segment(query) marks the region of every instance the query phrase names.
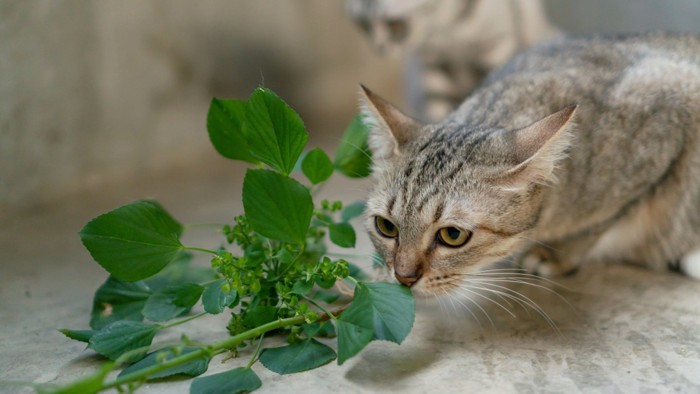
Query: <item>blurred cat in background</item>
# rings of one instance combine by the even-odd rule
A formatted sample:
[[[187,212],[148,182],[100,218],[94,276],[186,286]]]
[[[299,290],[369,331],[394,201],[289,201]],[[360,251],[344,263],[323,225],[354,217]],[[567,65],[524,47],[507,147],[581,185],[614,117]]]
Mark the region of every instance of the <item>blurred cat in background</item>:
[[[557,30],[548,23],[540,0],[346,0],[346,10],[366,35],[372,47],[381,54],[388,55],[403,50],[407,51],[405,85],[407,99],[412,112],[418,118],[429,121],[440,120],[455,108],[491,70],[503,64],[517,52],[533,44],[557,36]]]

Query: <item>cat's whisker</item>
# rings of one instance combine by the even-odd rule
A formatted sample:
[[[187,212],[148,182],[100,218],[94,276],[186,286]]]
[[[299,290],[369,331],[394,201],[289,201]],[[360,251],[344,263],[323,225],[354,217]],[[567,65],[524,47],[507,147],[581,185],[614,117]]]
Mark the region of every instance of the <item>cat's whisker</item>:
[[[453,309],[456,318],[457,317],[459,316],[458,313],[457,309],[454,303],[454,301],[444,289],[443,292],[445,296],[445,297],[449,302]]]
[[[532,299],[521,293],[513,289],[503,286],[492,283],[485,282],[481,284],[484,285],[494,287],[505,291],[510,293],[524,302],[528,305],[540,315],[557,333],[557,334],[561,335],[561,332],[558,327],[550,316],[536,303]]]
[[[508,309],[497,301],[483,294],[481,294],[468,288],[457,285],[452,283],[448,283],[448,285],[453,286],[457,290],[462,292],[467,291],[472,294],[474,294],[491,302],[497,305],[502,309],[509,314],[514,318],[516,318],[516,316],[512,311]],[[482,311],[488,316],[482,307]],[[493,326],[493,322],[491,321],[491,322]]]
[[[485,282],[490,283],[492,282],[509,283],[526,285],[542,289],[555,295],[563,301],[570,307],[574,309],[573,307],[565,297],[553,289],[542,285],[526,281],[526,280],[514,278],[472,278],[468,281],[473,282],[477,282],[481,283]]]
[[[481,330],[483,330],[483,325],[482,323],[475,313],[467,306],[460,301],[462,305],[466,310],[474,319],[478,324]],[[444,293],[446,298],[450,299],[451,303],[454,298],[452,296],[447,290],[443,289],[442,288],[443,293]],[[466,300],[467,300],[473,304],[479,306],[476,302],[469,297],[465,295]],[[491,320],[489,316],[485,314],[489,320]]]
[[[511,308],[513,308],[514,307],[512,303],[506,298],[499,294],[493,293],[497,296]],[[454,286],[457,286],[452,283],[447,283]]]
[[[442,299],[443,298],[439,296],[437,292],[430,291],[430,295],[436,298],[438,302],[439,308],[440,306],[441,311],[444,315],[448,315],[447,309],[445,305],[443,305]]]
[[[472,273],[456,274],[455,275],[474,277],[481,276],[485,277],[496,276],[515,276],[520,277],[524,279],[528,279],[537,281],[541,281],[566,290],[573,292],[573,290],[567,287],[548,278],[528,273],[526,271],[519,269],[495,269],[493,270],[484,270]]]
[[[555,248],[549,244],[545,242],[542,242],[532,238],[522,235],[518,235],[518,238],[537,244],[549,250],[551,250],[555,252],[561,252],[559,249]]]
[[[481,290],[504,297],[506,297],[510,299],[519,305],[525,312],[529,318],[530,314],[530,306],[523,301],[517,297],[509,293],[480,286],[479,286],[465,282],[465,284],[469,285],[471,288]]]
[[[490,322],[491,326],[495,328],[495,324],[484,308],[477,302],[473,301],[466,293],[461,293],[462,297],[463,296],[478,308]],[[474,294],[492,301],[494,301],[476,292],[454,285],[460,290],[465,290],[472,294]],[[460,303],[465,309],[470,310],[464,303],[462,303],[460,299],[456,297],[453,297],[456,301]]]
[[[511,278],[515,279],[528,280],[534,282],[540,282],[569,291],[574,291],[569,288],[550,279],[535,275],[531,274],[516,272],[511,273],[507,272],[495,272],[491,273],[481,272],[473,273],[455,274],[455,275],[472,278]]]

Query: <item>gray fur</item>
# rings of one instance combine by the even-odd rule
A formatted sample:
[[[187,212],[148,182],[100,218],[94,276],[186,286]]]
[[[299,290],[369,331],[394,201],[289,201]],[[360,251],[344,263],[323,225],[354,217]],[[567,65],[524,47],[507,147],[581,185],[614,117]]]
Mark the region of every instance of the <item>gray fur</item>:
[[[374,123],[372,146],[379,154],[375,166],[376,183],[368,202],[368,229],[375,246],[393,270],[408,275],[419,270],[424,277],[414,288],[432,293],[454,285],[460,275],[473,272],[505,258],[523,258],[543,274],[567,272],[590,260],[620,261],[658,268],[681,261],[700,247],[700,41],[699,37],[656,34],[610,38],[564,39],[528,50],[489,76],[476,92],[442,122],[415,130],[398,130],[406,122],[389,119],[371,96],[364,101],[366,117]],[[435,231],[450,225],[473,231],[473,238],[462,248],[446,248],[435,241]],[[398,239],[381,238],[373,227],[373,216],[385,216],[399,227]],[[396,146],[396,137],[402,133],[413,136],[412,140]],[[557,112],[571,105],[578,105],[572,119],[568,119],[572,110]],[[547,126],[542,119],[553,113],[552,117]],[[381,150],[388,143],[394,150]]]

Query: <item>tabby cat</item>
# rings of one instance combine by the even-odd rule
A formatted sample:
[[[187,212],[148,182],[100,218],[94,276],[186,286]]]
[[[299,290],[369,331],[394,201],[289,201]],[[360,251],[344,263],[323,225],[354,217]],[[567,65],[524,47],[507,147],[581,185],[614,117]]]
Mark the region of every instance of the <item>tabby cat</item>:
[[[675,265],[691,277],[700,277],[700,38],[657,33],[613,38],[560,39],[522,53],[494,73],[454,112],[437,124],[422,125],[363,87],[361,94],[361,109],[371,129],[370,143],[374,156],[374,184],[366,209],[370,238],[396,278],[420,294],[439,294],[461,288],[466,278],[501,260],[520,260],[529,271],[545,276],[570,272],[590,261],[626,262],[657,268]]]
[[[551,38],[556,34],[556,30],[548,23],[540,0],[346,0],[346,8],[349,14],[360,27],[376,51],[383,54],[393,53],[404,49],[408,51],[406,80],[408,101],[417,116],[435,121],[441,119],[456,107],[488,72],[504,63],[517,52],[537,42]]]

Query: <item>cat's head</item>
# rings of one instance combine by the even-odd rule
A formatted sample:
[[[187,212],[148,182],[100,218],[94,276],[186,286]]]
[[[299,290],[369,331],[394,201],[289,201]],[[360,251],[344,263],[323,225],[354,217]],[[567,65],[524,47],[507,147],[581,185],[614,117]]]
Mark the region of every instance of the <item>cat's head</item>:
[[[571,106],[517,130],[491,129],[475,127],[468,128],[448,121],[433,125],[422,125],[363,87],[361,93],[361,108],[366,123],[371,127],[370,144],[374,161],[374,186],[367,203],[367,226],[371,240],[397,279],[422,294],[443,294],[459,288],[465,275],[482,269],[493,263],[518,254],[525,244],[528,232],[537,224],[545,190],[555,179],[557,165],[566,154],[572,138],[569,130],[576,106]]]
[[[420,46],[428,39],[438,35],[448,40],[452,22],[470,10],[475,0],[346,0],[346,10],[367,37],[373,49],[382,54],[389,54],[397,52],[405,47],[415,48]]]

